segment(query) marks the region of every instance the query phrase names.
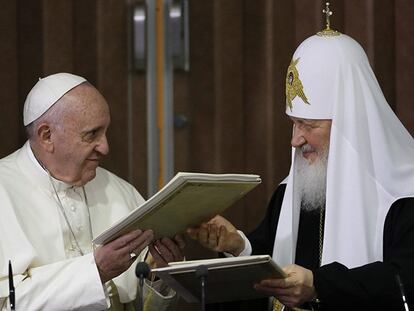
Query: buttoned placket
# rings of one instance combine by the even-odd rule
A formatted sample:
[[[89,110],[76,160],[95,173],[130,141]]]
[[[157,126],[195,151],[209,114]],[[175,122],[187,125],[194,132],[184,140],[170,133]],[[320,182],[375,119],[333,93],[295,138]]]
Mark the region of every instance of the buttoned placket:
[[[64,235],[66,257],[70,258],[81,255],[77,247],[76,242],[77,241],[84,254],[91,252],[91,232],[88,208],[81,188],[70,187],[58,192],[62,206],[76,239],[75,241],[67,225],[63,214],[61,217]]]

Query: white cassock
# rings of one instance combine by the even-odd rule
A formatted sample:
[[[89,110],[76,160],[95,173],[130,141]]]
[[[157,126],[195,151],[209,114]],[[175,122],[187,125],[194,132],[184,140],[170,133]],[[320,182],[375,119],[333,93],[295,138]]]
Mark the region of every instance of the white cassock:
[[[27,141],[23,147],[0,161],[0,310],[6,310],[9,292],[8,283],[8,261],[11,260],[13,267],[17,310],[106,310],[134,309],[132,301],[136,298],[137,280],[134,273],[135,264],[122,274],[106,284],[102,285],[91,248],[91,239],[145,201],[133,186],[103,168],[97,169],[95,178],[83,188],[73,187],[50,177],[36,160]],[[151,296],[146,310],[166,310],[174,304],[176,294],[169,291],[165,297],[146,284],[145,292]],[[77,242],[85,255],[81,255],[64,216],[68,219]]]

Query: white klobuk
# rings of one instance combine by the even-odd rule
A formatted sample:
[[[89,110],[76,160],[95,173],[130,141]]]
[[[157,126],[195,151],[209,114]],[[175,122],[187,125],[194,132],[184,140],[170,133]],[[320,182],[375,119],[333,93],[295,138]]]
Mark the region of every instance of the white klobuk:
[[[385,219],[392,203],[402,197],[414,197],[414,141],[389,106],[382,92],[364,51],[358,43],[348,36],[341,34],[337,36],[321,36],[315,35],[305,40],[298,48],[292,58],[292,63],[296,69],[296,76],[287,77],[287,83],[292,82],[292,78],[298,78],[304,91],[293,98],[287,107],[286,112],[289,116],[308,119],[332,119],[327,175],[326,209],[322,261],[322,265],[337,261],[351,268],[383,259],[383,232]],[[295,197],[294,181],[295,177],[294,160],[295,149],[292,147],[292,162],[277,230],[273,257],[281,266],[294,263],[300,210],[300,199]]]

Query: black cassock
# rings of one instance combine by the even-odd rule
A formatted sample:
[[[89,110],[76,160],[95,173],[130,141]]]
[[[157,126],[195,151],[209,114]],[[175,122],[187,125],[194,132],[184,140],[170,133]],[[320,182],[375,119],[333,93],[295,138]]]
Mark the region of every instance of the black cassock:
[[[318,296],[321,301],[320,310],[393,310],[404,310],[400,291],[395,278],[396,273],[400,275],[405,289],[410,310],[414,311],[414,198],[404,198],[393,203],[387,215],[384,226],[383,247],[384,258],[382,262],[378,261],[360,267],[349,269],[340,263],[335,262],[319,267],[319,212],[301,212],[300,219],[295,263],[312,270],[314,275],[314,283]],[[247,236],[251,243],[254,255],[265,254],[272,255],[278,221],[286,185],[280,185],[276,190],[269,204],[266,215],[259,227]],[[267,311],[268,299],[246,301],[207,305],[207,311],[244,310]]]

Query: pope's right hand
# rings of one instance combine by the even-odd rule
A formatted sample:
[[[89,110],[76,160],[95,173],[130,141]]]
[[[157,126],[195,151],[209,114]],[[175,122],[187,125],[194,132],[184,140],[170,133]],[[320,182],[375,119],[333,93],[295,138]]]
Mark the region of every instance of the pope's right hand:
[[[151,243],[154,237],[153,230],[148,230],[144,231],[140,230],[136,230],[125,234],[118,238],[104,245],[98,247],[94,252],[95,262],[98,268],[102,283],[104,283],[119,275],[128,269],[136,259],[143,249]]]
[[[199,227],[187,229],[187,233],[193,240],[197,240],[202,246],[213,251],[230,253],[235,256],[238,256],[243,250],[245,245],[243,239],[232,224],[222,216],[217,215],[206,223],[201,224]]]

